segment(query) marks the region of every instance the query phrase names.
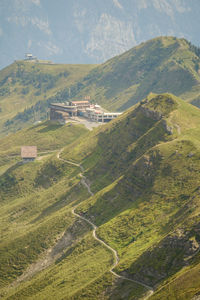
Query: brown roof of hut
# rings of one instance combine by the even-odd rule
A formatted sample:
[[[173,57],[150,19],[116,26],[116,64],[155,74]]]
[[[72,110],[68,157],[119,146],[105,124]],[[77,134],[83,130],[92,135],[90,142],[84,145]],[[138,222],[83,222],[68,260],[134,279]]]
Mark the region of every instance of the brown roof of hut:
[[[37,156],[37,147],[35,146],[22,146],[21,149],[21,157],[24,158],[36,158]]]

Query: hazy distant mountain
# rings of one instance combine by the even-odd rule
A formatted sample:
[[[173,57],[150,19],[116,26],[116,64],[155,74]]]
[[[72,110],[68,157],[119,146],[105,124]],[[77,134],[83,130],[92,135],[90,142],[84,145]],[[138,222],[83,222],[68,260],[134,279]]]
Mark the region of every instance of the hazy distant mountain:
[[[30,52],[42,59],[50,59],[57,62],[74,63],[93,63],[102,62],[136,45],[153,37],[163,35],[171,35],[186,38],[198,46],[200,44],[199,27],[200,0],[189,1],[185,0],[129,0],[61,0],[57,1],[51,0],[0,0],[0,67],[10,64],[13,60],[22,58],[26,52]]]

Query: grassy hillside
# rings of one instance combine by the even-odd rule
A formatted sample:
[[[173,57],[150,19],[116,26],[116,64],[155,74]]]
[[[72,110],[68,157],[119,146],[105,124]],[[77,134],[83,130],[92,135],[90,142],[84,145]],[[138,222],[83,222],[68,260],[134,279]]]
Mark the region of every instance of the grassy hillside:
[[[123,111],[144,98],[151,92],[156,93],[163,93],[167,92],[172,93],[197,106],[200,106],[200,53],[199,48],[193,46],[184,39],[179,39],[172,37],[159,37],[144,43],[114,58],[99,66],[91,65],[48,65],[19,61],[1,71],[0,74],[0,131],[4,133],[22,128],[41,119],[43,120],[47,118],[48,105],[52,102],[61,102],[71,99],[81,99],[86,96],[90,96],[93,102],[97,102],[109,110],[118,110]]]
[[[97,236],[118,251],[119,263],[115,269],[117,273],[153,287],[155,291],[151,299],[191,299],[200,292],[199,281],[200,258],[199,253],[200,246],[199,221],[200,205],[199,201],[200,163],[200,110],[170,94],[150,95],[110,123],[67,142],[60,156],[64,159],[83,164],[85,176],[94,194],[92,197],[81,182],[80,169],[77,165],[71,165],[57,158],[54,152],[43,159],[26,165],[18,165],[8,170],[0,176],[1,192],[1,248],[0,293],[6,299],[52,299],[140,299],[148,290],[143,286],[114,276],[108,271],[113,263],[112,253],[92,237],[91,228],[87,223],[72,214],[72,207],[76,206],[75,211],[98,225]],[[5,137],[3,148],[7,146],[13,137]],[[44,133],[36,128],[38,141]],[[61,129],[56,127],[54,134]],[[16,136],[20,141],[20,132]],[[67,135],[71,128],[66,128]],[[59,138],[61,149],[63,144]],[[51,142],[48,147],[53,149]]]
[[[83,202],[77,209],[78,213],[88,217],[99,226],[98,232],[99,236],[117,250],[120,255],[120,262],[117,271],[150,285],[156,286],[166,279],[173,278],[180,269],[183,273],[186,266],[192,264],[195,256],[197,266],[199,263],[198,254],[200,239],[198,230],[199,224],[199,203],[198,198],[199,184],[199,130],[200,132],[199,121],[200,114],[199,110],[170,95],[164,95],[160,96],[150,95],[146,100],[129,111],[118,120],[109,125],[93,138],[93,143],[79,143],[72,153],[67,147],[65,157],[72,159],[81,159],[87,171],[87,175],[92,182],[92,186],[95,196]],[[186,299],[199,292],[198,286],[188,281],[187,285],[191,290]],[[83,158],[82,153],[87,154]]]
[[[21,146],[26,145],[36,145],[38,150],[39,155],[46,155],[55,151],[71,143],[75,140],[84,135],[87,131],[84,126],[77,125],[73,125],[69,124],[64,126],[56,124],[47,121],[19,131],[15,134],[11,134],[7,137],[1,138],[0,149],[0,175],[7,169],[21,160],[20,155],[21,150]]]
[[[43,120],[47,118],[48,105],[47,100],[50,98],[57,96],[59,91],[64,91],[59,95],[61,103],[66,97],[69,97],[70,92],[69,87],[76,87],[76,84],[96,65],[71,65],[43,64],[20,61],[16,61],[11,65],[0,71],[0,131],[6,133],[8,130],[13,131],[22,127],[24,127],[27,122],[31,124],[39,120]],[[73,94],[73,88],[71,92]]]
[[[159,93],[170,92],[194,104],[199,105],[200,86],[200,77],[199,73],[200,67],[200,60],[198,48],[193,47],[185,40],[172,37],[160,37],[144,43],[130,50],[125,53],[110,60],[90,72],[83,82],[84,86],[82,93],[89,93],[100,103],[110,109],[115,109],[124,110],[141,100],[151,92]]]

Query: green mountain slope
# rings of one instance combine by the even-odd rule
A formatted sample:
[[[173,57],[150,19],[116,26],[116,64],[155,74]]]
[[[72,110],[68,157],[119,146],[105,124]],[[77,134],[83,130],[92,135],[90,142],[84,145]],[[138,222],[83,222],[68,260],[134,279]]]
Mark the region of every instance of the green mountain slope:
[[[144,43],[114,58],[99,66],[91,65],[49,65],[20,62],[16,62],[12,65],[0,72],[0,114],[1,118],[0,125],[0,130],[6,133],[21,128],[41,119],[46,120],[49,102],[62,102],[72,98],[80,99],[89,95],[94,102],[97,102],[109,110],[118,110],[123,111],[141,100],[151,92],[158,93],[163,93],[167,92],[172,93],[197,106],[200,106],[200,50],[184,39],[180,39],[173,37],[159,37]]]
[[[78,88],[77,83],[96,65],[63,65],[39,63],[34,63],[23,61],[16,61],[11,65],[0,71],[0,132],[8,133],[8,130],[13,131],[24,127],[27,123],[31,124],[37,121],[46,119],[48,110],[48,99],[57,96],[61,102],[63,97],[70,94],[70,87]],[[62,89],[62,93],[57,93]],[[73,95],[73,88],[71,92]]]
[[[60,154],[62,161],[53,153],[36,162],[11,168],[0,176],[1,191],[1,258],[0,269],[1,294],[6,299],[52,299],[138,299],[148,292],[145,284],[154,288],[152,299],[176,299],[184,295],[184,299],[190,299],[200,292],[199,279],[200,255],[199,215],[200,211],[199,195],[200,165],[200,110],[170,94],[150,95],[118,118],[106,125],[93,130],[82,137],[69,141]],[[95,240],[92,234],[92,227],[72,213],[75,206],[75,212],[98,226],[96,235],[117,251],[120,260],[114,271],[125,278],[119,278],[109,271],[113,263],[113,255],[110,250]],[[8,144],[10,137],[5,138],[4,145]],[[182,281],[182,288],[175,288]],[[70,128],[65,127],[66,135]],[[94,194],[89,193],[88,185]],[[195,274],[195,281],[190,280]],[[128,281],[126,277],[137,282]],[[81,163],[83,170],[77,164]]]
[[[84,135],[87,131],[85,127],[79,125],[73,126],[70,124],[64,126],[56,124],[53,124],[49,121],[47,121],[19,131],[15,134],[10,135],[1,139],[0,148],[0,174],[4,172],[8,168],[22,159],[20,157],[21,146],[26,145],[36,145],[38,149],[38,153],[41,155],[45,155],[53,152],[72,142],[79,137]]]
[[[85,87],[81,93],[89,93],[101,104],[110,109],[115,109],[124,110],[141,100],[151,92],[159,93],[170,92],[194,104],[199,105],[200,86],[200,61],[199,50],[183,39],[179,39],[172,37],[160,37],[144,43],[134,48],[119,56],[115,57],[92,71],[85,79],[83,83]]]
[[[86,201],[77,208],[78,212],[92,219],[95,224],[99,225],[98,234],[118,251],[121,256],[117,271],[127,274],[138,280],[143,281],[150,285],[157,285],[164,279],[174,275],[177,271],[191,263],[194,255],[198,257],[199,241],[198,224],[199,204],[198,200],[199,164],[199,110],[169,95],[156,96],[151,95],[149,101],[143,103],[127,113],[126,118],[122,117],[121,121],[113,122],[113,127],[108,128],[97,137],[96,144],[90,145],[83,143],[81,149],[79,144],[77,153],[89,153],[86,159],[77,155],[75,149],[71,155],[67,148],[66,157],[72,159],[81,158],[87,171],[87,175],[94,184],[92,185],[95,196]],[[98,186],[94,178],[98,178]]]

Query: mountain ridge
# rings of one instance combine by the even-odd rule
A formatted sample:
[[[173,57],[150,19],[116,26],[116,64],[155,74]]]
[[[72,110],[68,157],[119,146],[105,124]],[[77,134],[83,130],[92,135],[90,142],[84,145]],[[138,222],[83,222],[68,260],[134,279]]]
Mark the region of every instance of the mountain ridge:
[[[32,53],[41,59],[46,59],[61,63],[101,63],[112,57],[124,52],[128,49],[157,36],[164,35],[173,35],[186,38],[198,46],[200,45],[198,30],[199,3],[198,0],[193,0],[191,4],[185,0],[164,0],[161,2],[154,0],[149,1],[145,0],[104,0],[100,3],[96,0],[92,2],[87,0],[81,1],[60,1],[59,4],[51,3],[45,0],[10,0],[8,5],[7,0],[2,0],[0,7],[0,37],[2,46],[0,66],[9,65],[12,61],[21,59],[25,53]]]
[[[147,290],[135,283],[115,278],[109,271],[112,261],[111,253],[92,239],[91,229],[86,226],[81,231],[82,221],[78,222],[71,212],[74,206],[77,214],[97,225],[96,235],[119,254],[119,263],[114,270],[117,274],[154,287],[155,292],[149,299],[165,298],[167,288],[172,286],[183,277],[186,284],[176,291],[177,296],[185,294],[187,300],[199,293],[199,286],[186,276],[189,268],[191,274],[195,274],[197,282],[200,265],[199,251],[200,247],[199,224],[199,157],[200,153],[199,126],[200,110],[197,108],[170,94],[150,94],[141,102],[130,108],[115,120],[90,132],[84,131],[74,125],[55,128],[43,123],[31,128],[32,135],[24,134],[25,139],[31,139],[35,130],[40,137],[40,127],[46,126],[50,129],[42,132],[40,143],[51,134],[57,135],[63,151],[57,150],[62,160],[57,160],[57,153],[50,153],[42,159],[33,163],[17,166],[8,170],[0,176],[0,184],[4,187],[6,178],[6,189],[0,189],[1,203],[2,208],[0,216],[5,222],[0,224],[3,235],[2,244],[1,293],[8,299],[33,297],[45,298],[48,294],[51,298],[82,299],[97,299],[103,297],[107,299],[140,299],[146,294]],[[67,236],[71,236],[72,244],[67,247],[57,261],[28,281],[21,282],[16,290],[7,285],[21,275],[27,267],[38,260],[43,252],[56,243],[56,236],[64,231]],[[0,153],[8,151],[8,144],[17,141],[9,151],[15,151],[23,133],[19,132],[4,138],[4,142],[0,147]],[[90,185],[91,193],[81,184],[80,163],[85,170],[83,175]],[[63,146],[62,131],[70,136],[72,130],[78,136],[70,141],[66,136],[67,145]],[[15,238],[11,233],[14,225],[16,232]],[[168,295],[173,299],[174,287],[170,295],[168,288]],[[64,160],[71,161],[73,165],[64,162]],[[13,187],[18,190],[18,194],[14,193]],[[24,129],[25,134],[30,129]]]
[[[133,48],[121,55],[113,58],[103,64],[98,66],[92,65],[46,65],[20,61],[1,71],[1,92],[0,103],[2,120],[1,122],[2,134],[14,130],[21,128],[38,120],[42,120],[46,118],[49,104],[53,102],[63,102],[72,99],[82,99],[89,96],[94,103],[98,103],[108,110],[124,110],[146,97],[150,92],[161,93],[170,92],[199,107],[200,83],[200,49],[192,45],[184,39],[178,39],[174,37],[159,37]],[[4,106],[10,107],[11,103],[16,110],[4,117],[6,112]],[[9,79],[4,76],[5,72],[10,72]]]

